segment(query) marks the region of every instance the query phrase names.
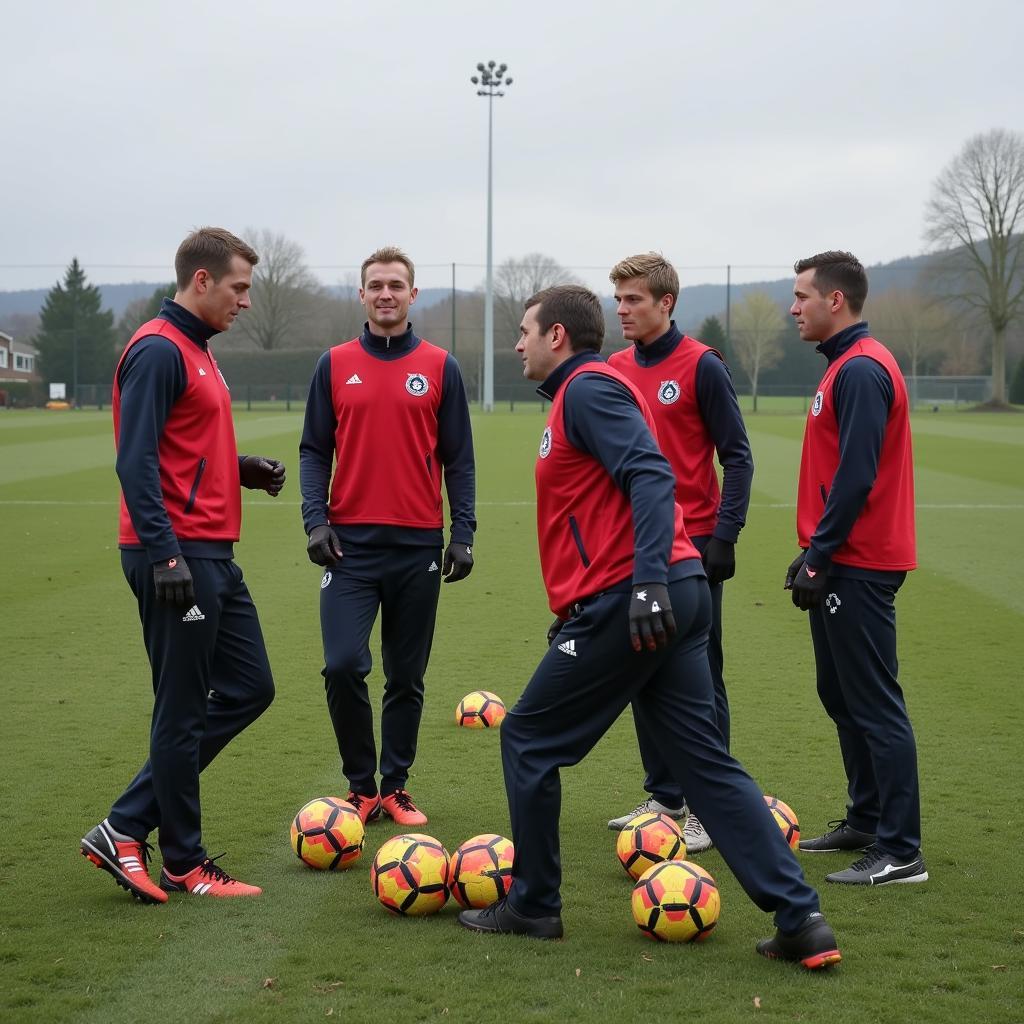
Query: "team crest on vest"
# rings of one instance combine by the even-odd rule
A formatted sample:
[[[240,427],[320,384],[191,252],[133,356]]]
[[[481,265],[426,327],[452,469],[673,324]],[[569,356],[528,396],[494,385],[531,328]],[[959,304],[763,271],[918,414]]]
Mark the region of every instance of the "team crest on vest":
[[[658,398],[660,403],[664,405],[670,405],[676,402],[680,396],[680,388],[677,380],[667,380],[661,382],[658,391]]]
[[[811,409],[812,415],[816,417],[820,414],[823,404],[823,392],[819,390],[816,394],[813,401]]]
[[[551,451],[552,441],[551,427],[546,427],[543,432],[539,449],[539,458],[547,458]]]
[[[429,390],[429,383],[426,377],[421,373],[407,374],[407,379],[405,383],[406,390],[412,395],[416,397],[422,397],[428,394]]]

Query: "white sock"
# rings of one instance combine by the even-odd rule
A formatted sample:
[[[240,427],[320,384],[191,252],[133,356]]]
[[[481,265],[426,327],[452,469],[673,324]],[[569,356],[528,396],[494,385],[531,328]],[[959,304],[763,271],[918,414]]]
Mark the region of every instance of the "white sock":
[[[104,819],[103,824],[116,840],[123,842],[138,842],[138,840],[131,836],[119,832],[113,828],[108,819]]]

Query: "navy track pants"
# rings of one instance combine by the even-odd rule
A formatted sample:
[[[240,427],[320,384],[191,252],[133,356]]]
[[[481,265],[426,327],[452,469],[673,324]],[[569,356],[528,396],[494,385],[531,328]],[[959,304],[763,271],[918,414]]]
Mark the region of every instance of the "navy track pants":
[[[320,611],[325,660],[324,675],[328,706],[345,775],[353,792],[370,795],[377,792],[377,753],[374,736],[373,715],[366,680],[372,666],[369,639],[374,622],[380,610],[382,659],[385,678],[381,715],[380,791],[386,794],[405,787],[415,755],[424,697],[424,677],[431,650],[440,585],[441,547],[358,547],[347,543],[342,560],[325,572],[321,582]]]
[[[827,601],[809,612],[811,634],[816,664],[817,688],[821,703],[836,726],[848,784],[847,820],[853,829],[876,836],[880,849],[902,860],[916,855],[921,845],[920,800],[915,737],[897,675],[898,669],[894,598],[900,586],[840,577],[829,577]]]
[[[579,614],[566,622],[501,727],[501,751],[515,847],[514,880],[508,899],[515,910],[532,917],[559,914],[561,870],[558,831],[561,800],[560,768],[581,762],[630,701],[703,822],[707,824],[724,859],[756,906],[774,913],[777,926],[791,932],[819,908],[817,894],[805,881],[800,866],[763,801],[761,790],[726,749],[717,721],[714,693],[706,651],[710,612],[709,590],[703,577],[691,577],[668,584],[678,632],[672,644],[657,652],[633,653],[628,628],[629,591],[610,591],[582,602]]]
[[[673,776],[671,769],[659,752],[656,740],[645,727],[634,706],[634,718],[641,758],[646,774],[643,788],[664,806],[674,808],[682,807],[685,802],[684,789]],[[722,640],[722,619],[723,583],[709,587],[711,596],[711,616],[707,653],[714,691],[716,721],[727,750],[730,744],[730,713],[724,678],[724,656]],[[691,539],[701,555],[712,537],[704,536]]]
[[[144,640],[151,665],[154,696],[149,758],[112,808],[108,817],[114,829],[142,840],[159,827],[159,845],[165,863],[174,874],[191,870],[206,858],[202,842],[199,775],[222,749],[270,706],[274,696],[274,685],[258,615],[237,563],[228,559],[188,558],[196,595],[193,610],[156,601],[151,564],[144,551],[121,551],[122,568],[138,602]]]

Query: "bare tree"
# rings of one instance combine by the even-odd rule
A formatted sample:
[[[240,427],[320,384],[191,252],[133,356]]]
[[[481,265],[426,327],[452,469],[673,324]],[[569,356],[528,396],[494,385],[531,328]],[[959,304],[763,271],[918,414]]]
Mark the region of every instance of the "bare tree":
[[[973,334],[965,329],[954,333],[944,358],[939,368],[941,374],[945,376],[972,376],[978,373],[981,362]]]
[[[755,291],[749,293],[732,312],[732,326],[729,340],[736,359],[751,381],[753,400],[753,410],[757,412],[758,382],[760,373],[775,366],[781,359],[783,352],[780,338],[785,327],[785,320],[779,305],[766,291]]]
[[[909,289],[893,289],[869,300],[868,313],[872,328],[898,358],[902,358],[904,367],[910,369],[912,406],[917,404],[917,379],[922,361],[947,351],[954,340],[953,319],[948,308],[937,299]]]
[[[535,252],[518,259],[510,258],[501,263],[495,273],[495,304],[502,327],[509,333],[518,334],[525,300],[537,292],[557,284],[582,284],[577,277],[551,257]]]
[[[264,350],[273,350],[293,346],[306,332],[307,323],[316,317],[321,303],[323,289],[306,264],[304,251],[300,245],[273,231],[248,229],[245,237],[261,257],[254,271],[252,293],[252,308],[238,319],[237,336],[245,339]]]
[[[1007,328],[1019,313],[1024,295],[1024,276],[1021,263],[1024,222],[1024,134],[995,130],[972,137],[936,179],[926,210],[927,240],[938,248],[947,250],[945,263],[960,273],[963,286],[957,297],[985,314],[992,331],[992,404],[999,406],[1006,404],[1005,344]]]

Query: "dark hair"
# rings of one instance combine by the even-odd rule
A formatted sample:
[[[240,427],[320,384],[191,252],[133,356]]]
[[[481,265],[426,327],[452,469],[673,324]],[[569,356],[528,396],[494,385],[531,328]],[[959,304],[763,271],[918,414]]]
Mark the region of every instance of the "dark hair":
[[[797,261],[793,267],[797,275],[808,269],[814,269],[814,285],[821,295],[834,291],[841,291],[852,314],[857,315],[861,313],[868,294],[868,279],[863,265],[851,253],[843,251],[828,251]]]
[[[195,273],[201,269],[207,270],[216,282],[229,270],[233,256],[241,256],[253,267],[259,262],[259,256],[249,245],[224,228],[203,227],[193,231],[179,246],[175,259],[176,282],[179,290],[184,291],[189,285]]]
[[[537,319],[541,334],[548,332],[555,324],[561,324],[568,334],[571,350],[575,352],[586,350],[600,351],[603,344],[605,321],[600,299],[587,288],[577,285],[556,285],[536,293],[526,300],[524,309],[538,306]]]

